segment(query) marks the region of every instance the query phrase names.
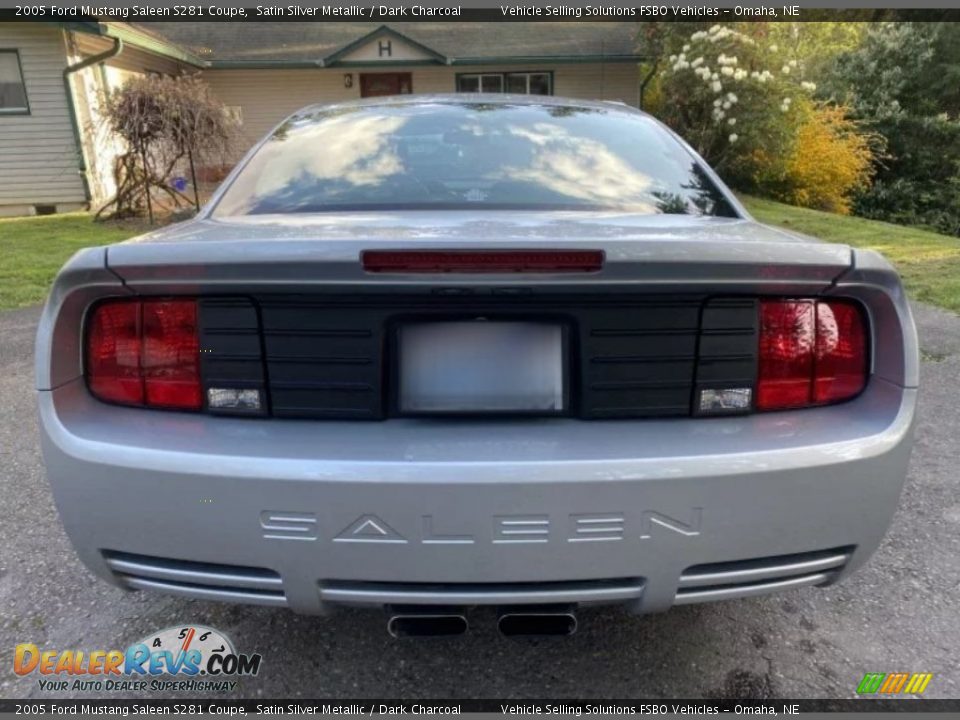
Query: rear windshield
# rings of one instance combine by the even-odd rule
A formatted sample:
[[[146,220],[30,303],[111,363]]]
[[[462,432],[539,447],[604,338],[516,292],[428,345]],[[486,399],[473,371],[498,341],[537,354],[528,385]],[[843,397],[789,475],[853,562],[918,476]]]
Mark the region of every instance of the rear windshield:
[[[213,210],[216,217],[256,214],[310,213],[327,211],[421,209],[528,209],[561,210],[613,209],[645,214],[665,213],[732,216],[737,215],[694,159],[670,135],[644,116],[594,107],[465,102],[461,103],[418,103],[325,109],[295,117],[278,128],[241,171]]]

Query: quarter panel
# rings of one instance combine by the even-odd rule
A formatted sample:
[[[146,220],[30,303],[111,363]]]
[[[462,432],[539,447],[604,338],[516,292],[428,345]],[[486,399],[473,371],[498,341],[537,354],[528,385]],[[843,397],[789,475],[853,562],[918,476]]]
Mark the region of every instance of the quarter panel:
[[[907,297],[896,271],[884,257],[875,251],[856,249],[854,253],[854,266],[838,280],[829,293],[856,297],[863,301],[869,312],[873,342],[872,369],[874,377],[883,378],[906,387],[917,387],[919,383],[919,344],[915,324]]]
[[[104,296],[129,294],[122,281],[105,267],[106,248],[99,247],[80,250],[68,261],[58,275],[52,287],[40,319],[35,345],[35,381],[37,390],[48,390],[62,385],[80,376],[82,372],[82,343],[85,312],[91,303]]]

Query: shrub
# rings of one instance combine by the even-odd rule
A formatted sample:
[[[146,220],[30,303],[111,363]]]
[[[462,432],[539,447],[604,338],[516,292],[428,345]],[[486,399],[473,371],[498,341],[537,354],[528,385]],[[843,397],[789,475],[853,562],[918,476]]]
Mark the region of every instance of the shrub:
[[[816,85],[803,79],[803,66],[795,59],[789,59],[756,28],[745,24],[743,31],[715,24],[707,30],[696,30],[685,39],[678,53],[669,56],[669,64],[660,83],[661,106],[657,114],[691,143],[726,180],[741,189],[763,192],[768,178],[781,178],[786,174],[785,161],[791,154],[803,116],[802,108]]]
[[[212,93],[206,84],[195,75],[178,77],[142,76],[131,79],[121,88],[105,97],[102,104],[105,121],[110,132],[123,141],[126,150],[115,159],[114,173],[117,189],[116,195],[98,212],[98,216],[112,206],[117,216],[138,215],[146,205],[152,222],[154,195],[161,195],[171,201],[174,209],[191,202],[199,205],[199,197],[187,198],[171,179],[175,169],[191,173],[196,193],[196,167],[221,161],[227,156],[236,137],[238,122]]]
[[[844,214],[850,214],[854,195],[868,188],[873,173],[876,138],[861,131],[856,122],[848,118],[848,109],[841,106],[820,105],[811,108],[799,129],[791,152],[785,164],[783,181],[779,188],[772,188],[774,196],[791,204]]]

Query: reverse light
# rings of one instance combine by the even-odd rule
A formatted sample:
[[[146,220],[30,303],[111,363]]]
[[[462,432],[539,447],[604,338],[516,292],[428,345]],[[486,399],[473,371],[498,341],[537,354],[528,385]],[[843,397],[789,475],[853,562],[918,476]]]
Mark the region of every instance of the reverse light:
[[[755,406],[759,410],[773,410],[822,405],[850,399],[862,391],[867,381],[867,338],[862,313],[855,303],[844,300],[762,300],[760,305],[759,372]]]
[[[744,412],[750,410],[752,397],[752,388],[748,387],[738,388],[711,388],[701,389],[699,400],[698,413],[705,415]]]
[[[200,374],[197,305],[195,300],[123,300],[104,301],[95,307],[90,316],[86,350],[86,377],[91,393],[99,399],[117,404],[198,411],[202,405]]]
[[[228,388],[210,387],[207,391],[207,406],[212,410],[258,411],[262,409],[262,404],[260,391],[256,389]]]

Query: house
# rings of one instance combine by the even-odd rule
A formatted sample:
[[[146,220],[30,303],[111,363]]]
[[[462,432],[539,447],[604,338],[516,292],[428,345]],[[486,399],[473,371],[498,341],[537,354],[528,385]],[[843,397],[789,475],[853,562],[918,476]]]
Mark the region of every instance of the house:
[[[113,194],[113,162],[119,148],[103,127],[98,111],[103,91],[120,87],[133,73],[175,74],[197,72],[242,121],[242,152],[290,113],[308,104],[391,94],[455,92],[507,92],[615,100],[637,106],[641,78],[635,40],[639,24],[631,22],[377,23],[332,22],[180,23],[75,22],[71,23],[0,23],[0,215],[60,212],[102,204]]]
[[[137,26],[115,23],[0,23],[0,215],[46,214],[80,209],[103,202],[113,194],[112,164],[117,149],[98,122],[97,111],[99,94],[106,88],[118,87],[133,74],[151,72],[174,74],[202,68],[201,60]]]

